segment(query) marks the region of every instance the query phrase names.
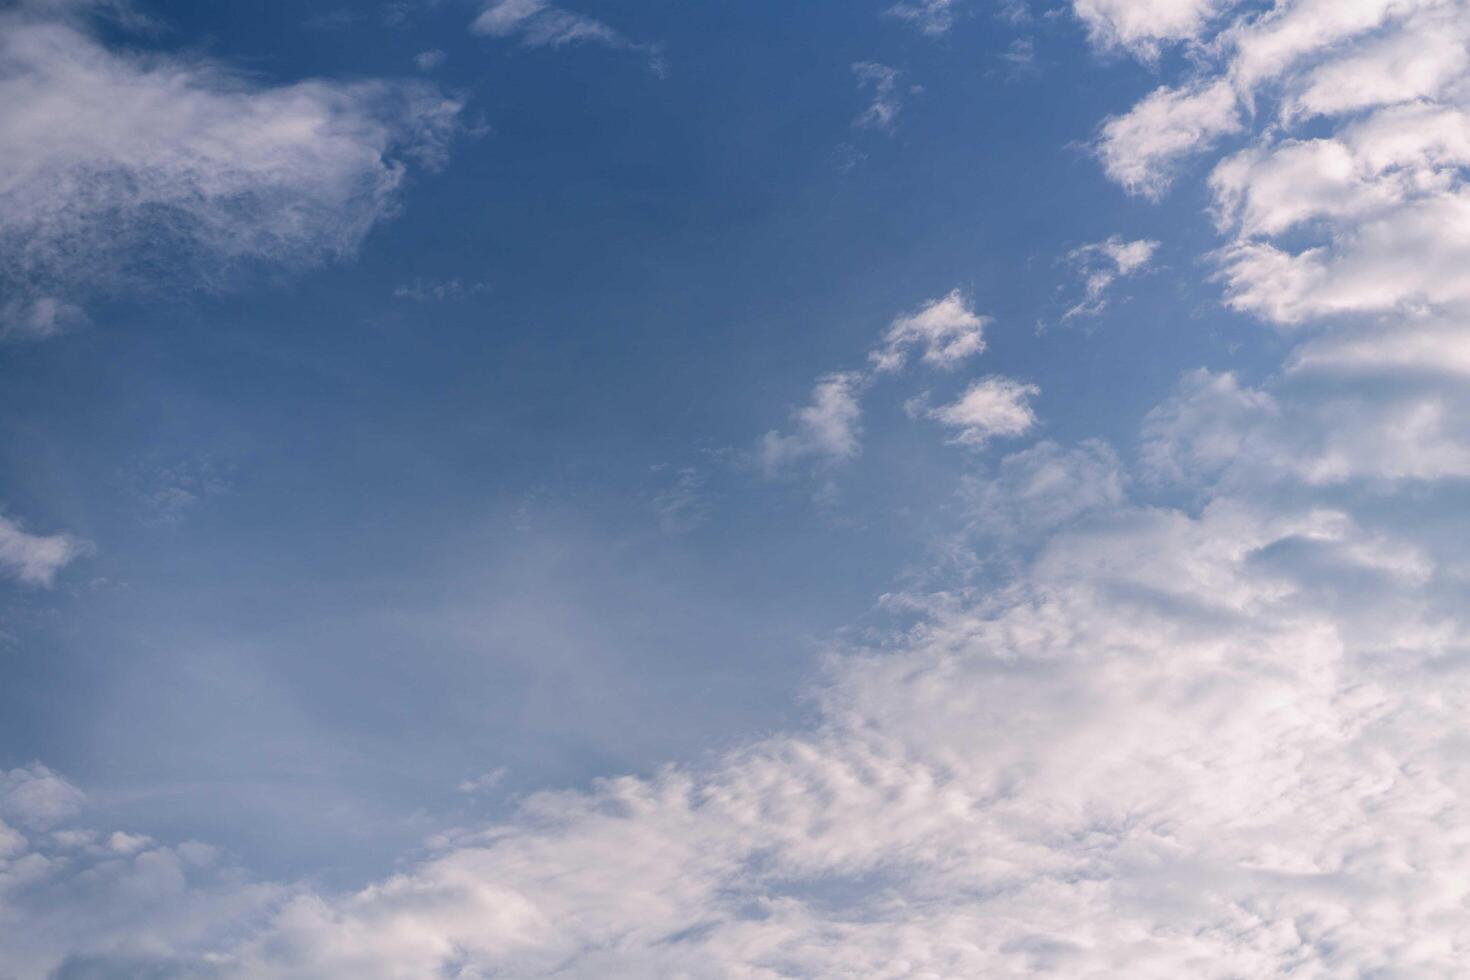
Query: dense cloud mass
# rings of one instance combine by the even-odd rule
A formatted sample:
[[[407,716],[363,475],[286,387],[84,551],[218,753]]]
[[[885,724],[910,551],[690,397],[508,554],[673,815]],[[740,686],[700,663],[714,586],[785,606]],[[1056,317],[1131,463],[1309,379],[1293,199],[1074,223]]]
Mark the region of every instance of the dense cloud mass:
[[[0,953],[0,971],[27,977],[859,977],[1456,977],[1470,958],[1470,813],[1467,566],[1460,543],[1394,514],[1455,504],[1470,473],[1470,353],[1467,6],[1459,0],[1286,0],[1274,6],[1075,1],[1097,42],[1154,57],[1169,42],[1196,45],[1202,67],[1104,125],[1099,149],[1106,171],[1128,190],[1163,195],[1186,159],[1235,139],[1204,176],[1223,243],[1215,256],[1225,303],[1298,340],[1277,375],[1257,381],[1201,368],[1143,420],[1137,447],[1033,445],[966,481],[967,528],[953,548],[1018,569],[1002,588],[969,584],[884,598],[912,626],[835,658],[818,693],[822,719],[812,729],[767,737],[706,765],[531,797],[506,824],[446,832],[402,871],[351,895],[251,882],[203,847],[49,829],[81,805],[78,795],[44,822],[0,815],[0,918],[24,939]],[[895,322],[874,363],[914,354],[938,367],[982,351],[982,319],[957,292]],[[859,375],[824,376],[789,434],[767,437],[770,458],[857,453]],[[1034,421],[1022,383],[989,378],[934,416],[968,442],[1025,433]],[[901,5],[939,24],[949,4]],[[40,769],[10,775],[7,787],[58,777]]]

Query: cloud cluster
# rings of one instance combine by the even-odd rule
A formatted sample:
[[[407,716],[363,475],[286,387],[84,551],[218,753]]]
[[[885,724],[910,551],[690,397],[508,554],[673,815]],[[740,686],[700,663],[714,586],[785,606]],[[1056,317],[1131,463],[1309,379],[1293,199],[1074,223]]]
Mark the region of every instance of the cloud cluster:
[[[885,376],[900,372],[914,354],[927,367],[950,372],[987,349],[984,333],[992,318],[977,314],[963,292],[957,289],[893,320],[879,345],[868,352],[868,370],[838,372],[823,376],[814,387],[810,403],[793,413],[793,426],[786,432],[769,431],[762,440],[759,456],[768,475],[798,460],[814,460],[825,464],[852,459],[861,452],[861,393]],[[957,431],[955,441],[978,447],[995,438],[1022,435],[1035,421],[1026,399],[1040,392],[1038,387],[994,376],[972,385],[957,402],[924,413]]]
[[[308,81],[272,87],[202,59],[111,48],[92,31],[78,5],[28,2],[0,12],[0,173],[0,279],[10,296],[0,308],[5,336],[45,337],[82,321],[81,305],[94,294],[178,284],[213,288],[234,272],[262,263],[300,268],[352,252],[373,225],[390,213],[409,162],[433,165],[443,160],[460,104],[422,83]]]

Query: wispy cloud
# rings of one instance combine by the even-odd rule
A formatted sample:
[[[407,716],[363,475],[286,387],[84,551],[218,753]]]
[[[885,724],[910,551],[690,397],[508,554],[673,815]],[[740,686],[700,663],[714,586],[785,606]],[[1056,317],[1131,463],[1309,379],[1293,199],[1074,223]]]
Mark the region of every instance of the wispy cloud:
[[[1102,241],[1081,246],[1068,253],[1066,258],[1082,279],[1083,297],[1064,313],[1063,321],[1083,316],[1095,316],[1106,310],[1109,300],[1108,292],[1117,280],[1138,274],[1147,269],[1160,243],[1150,240],[1126,241],[1116,234]]]
[[[857,79],[859,90],[871,96],[870,104],[852,121],[855,127],[889,132],[893,130],[903,105],[899,82],[903,73],[890,67],[872,62],[858,62],[851,67]]]
[[[144,57],[114,51],[77,16],[56,17],[52,5],[28,3],[0,14],[0,140],[8,149],[0,158],[0,278],[12,295],[3,308],[6,334],[38,336],[57,332],[80,320],[79,309],[90,295],[163,286],[218,287],[236,270],[261,262],[298,269],[351,253],[372,226],[391,212],[408,163],[438,164],[456,124],[459,103],[422,84],[309,81],[271,88],[198,58],[157,54]]]
[[[937,36],[947,33],[954,25],[961,0],[902,0],[885,10],[888,15],[911,23],[926,35]]]
[[[515,38],[528,47],[561,47],[580,44],[595,44],[645,53],[654,72],[662,76],[665,66],[658,45],[632,41],[623,33],[602,21],[564,8],[546,0],[493,0],[481,10],[470,27],[476,33],[499,38]]]

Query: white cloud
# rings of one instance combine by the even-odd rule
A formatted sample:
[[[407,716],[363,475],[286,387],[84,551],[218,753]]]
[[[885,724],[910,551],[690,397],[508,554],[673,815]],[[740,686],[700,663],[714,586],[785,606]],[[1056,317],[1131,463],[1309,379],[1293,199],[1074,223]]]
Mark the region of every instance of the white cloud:
[[[1114,235],[1103,241],[1081,246],[1069,252],[1067,258],[1083,277],[1084,298],[1069,308],[1062,319],[1069,319],[1079,316],[1096,316],[1106,309],[1108,302],[1107,292],[1117,280],[1145,271],[1159,245],[1157,241],[1147,240],[1124,241],[1120,236]]]
[[[1213,145],[1220,137],[1238,132],[1243,128],[1234,89],[1225,81],[1185,88],[1160,87],[1123,115],[1111,118],[1102,125],[1096,148],[1107,175],[1133,193],[1152,198],[1160,197],[1173,181],[1180,159]]]
[[[852,70],[857,78],[859,90],[871,93],[871,103],[852,121],[855,127],[892,132],[902,107],[902,101],[898,86],[902,72],[887,66],[872,62],[860,62],[852,65]]]
[[[423,71],[431,71],[443,65],[447,60],[447,54],[440,49],[430,49],[415,55],[413,60],[416,67]]]
[[[814,386],[810,403],[793,413],[793,427],[788,433],[768,432],[762,441],[760,453],[761,462],[769,474],[795,461],[810,460],[833,462],[853,458],[860,453],[861,411],[858,396],[867,379],[855,372],[841,372],[823,376]]]
[[[350,253],[375,223],[390,212],[408,160],[441,161],[460,105],[424,85],[310,81],[271,88],[195,57],[112,51],[76,18],[48,14],[55,6],[29,3],[0,14],[0,174],[0,278],[20,297],[5,304],[9,335],[54,333],[80,318],[75,302],[93,292],[155,285],[161,268],[186,285],[217,286],[231,270],[263,261],[297,268]]]
[[[835,462],[854,458],[861,452],[861,394],[877,380],[903,368],[911,352],[918,350],[922,363],[948,370],[985,350],[984,330],[990,319],[975,313],[969,300],[958,288],[942,297],[927,302],[915,312],[896,317],[885,334],[882,345],[868,353],[869,370],[836,372],[821,377],[814,388],[810,404],[793,414],[794,426],[787,432],[767,432],[757,453],[766,472],[770,475],[797,461]]]
[[[88,544],[68,534],[37,535],[26,532],[10,519],[0,515],[0,570],[26,584],[33,585],[50,586],[61,569],[89,549]]]
[[[915,312],[895,318],[884,338],[884,345],[870,353],[869,358],[876,371],[887,372],[903,368],[910,350],[918,348],[923,363],[943,369],[953,369],[965,360],[985,352],[984,328],[991,322],[990,318],[976,314],[969,299],[957,288],[942,297],[930,301]]]
[[[56,773],[40,764],[0,771],[0,816],[28,828],[44,828],[75,815],[81,810],[85,797],[81,791]]]
[[[1308,138],[1278,129],[1216,171],[1214,184],[1233,302],[1318,326],[1273,378],[1195,371],[1143,422],[1142,470],[1190,501],[1186,510],[1129,498],[1129,474],[1107,446],[1038,444],[966,481],[963,549],[975,530],[1024,536],[1026,561],[1003,582],[956,579],[883,601],[903,618],[890,635],[833,657],[814,698],[818,719],[691,766],[600,782],[591,791],[535,794],[501,824],[445,833],[383,880],[351,893],[267,886],[201,873],[185,850],[105,835],[71,839],[75,860],[0,829],[0,911],[16,939],[0,950],[0,971],[26,976],[171,975],[223,978],[484,976],[647,977],[913,976],[1242,977],[1457,977],[1463,970],[1470,882],[1466,880],[1470,621],[1464,606],[1463,481],[1470,478],[1470,398],[1464,392],[1470,317],[1450,270],[1465,268],[1458,103],[1365,106]],[[1219,49],[1253,51],[1240,77],[1303,70],[1341,56],[1366,23],[1382,38],[1417,4],[1300,0],[1239,20]],[[843,458],[857,452],[858,394],[878,373],[827,375],[776,445],[801,458]],[[992,377],[988,394],[934,411],[976,441],[1031,429],[1030,386]],[[958,336],[982,338],[976,325],[937,332],[936,351]],[[915,329],[900,349],[930,350],[929,332]]]
[[[592,43],[614,48],[645,53],[655,74],[662,76],[665,68],[657,45],[634,42],[613,27],[597,19],[568,10],[546,0],[490,0],[471,24],[471,30],[479,34],[503,38],[518,38],[525,46],[559,48],[571,45]]]
[[[1041,392],[1037,386],[998,376],[990,376],[974,383],[954,403],[928,411],[928,416],[957,431],[954,440],[962,444],[981,447],[996,438],[1021,436],[1036,424],[1036,417],[1027,400]]]
[[[937,36],[945,34],[953,27],[959,4],[956,0],[901,0],[886,10],[887,15],[907,21],[929,36]]]
[[[481,281],[464,282],[456,278],[445,280],[415,278],[412,282],[404,283],[395,287],[392,294],[395,299],[424,303],[457,300],[482,293],[490,289],[489,284]]]
[[[1072,0],[1073,13],[1085,24],[1092,42],[1104,48],[1123,48],[1138,56],[1151,60],[1157,57],[1163,43],[1191,40],[1199,37],[1211,19],[1233,4],[1236,0]]]

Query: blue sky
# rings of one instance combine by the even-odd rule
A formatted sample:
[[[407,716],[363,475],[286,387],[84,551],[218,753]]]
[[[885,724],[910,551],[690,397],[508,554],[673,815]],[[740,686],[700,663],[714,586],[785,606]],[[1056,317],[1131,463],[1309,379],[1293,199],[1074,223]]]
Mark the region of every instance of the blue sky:
[[[0,926],[28,934],[0,963],[14,977],[263,976],[1084,976],[1451,975],[1470,926],[1434,862],[1454,863],[1463,828],[1455,717],[1464,703],[1464,394],[1463,180],[1470,161],[1470,61],[1461,0],[1192,0],[731,4],[431,0],[333,5],[19,0],[0,14],[0,415]],[[1411,902],[1357,882],[1402,873]]]

